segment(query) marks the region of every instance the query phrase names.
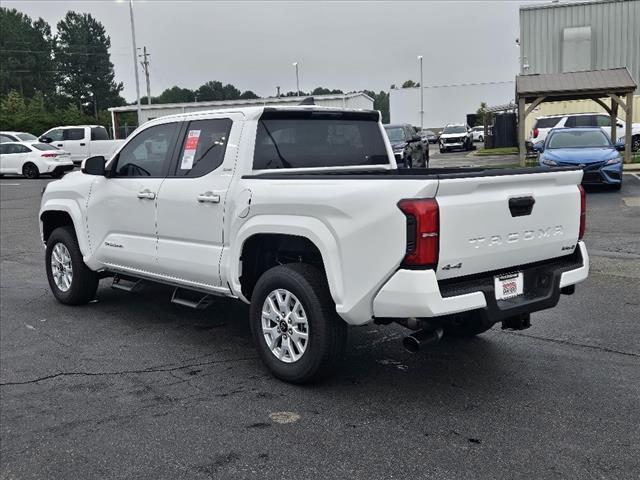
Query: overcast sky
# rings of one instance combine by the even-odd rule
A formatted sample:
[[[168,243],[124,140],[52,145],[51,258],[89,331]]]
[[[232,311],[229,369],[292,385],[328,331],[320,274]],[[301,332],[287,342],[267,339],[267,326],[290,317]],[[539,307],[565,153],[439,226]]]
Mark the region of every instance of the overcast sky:
[[[418,54],[425,58],[424,85],[512,80],[518,69],[518,48],[514,42],[519,34],[518,7],[524,4],[549,2],[515,1],[424,1],[420,2],[382,1],[353,2],[267,1],[240,2],[134,0],[134,12],[138,47],[146,46],[151,54],[151,87],[153,96],[173,85],[194,88],[211,79],[233,84],[242,90],[252,90],[261,96],[274,95],[278,84],[284,92],[295,89],[295,72],[292,62],[300,63],[300,89],[307,91],[319,86],[349,90],[373,89],[377,91],[411,78],[419,80]],[[128,1],[18,1],[2,0],[2,7],[18,9],[34,18],[43,17],[53,28],[69,9],[90,13],[104,24],[112,43],[111,56],[117,80],[124,82],[124,97],[131,102],[136,98]],[[141,95],[145,94],[145,82],[141,75]]]

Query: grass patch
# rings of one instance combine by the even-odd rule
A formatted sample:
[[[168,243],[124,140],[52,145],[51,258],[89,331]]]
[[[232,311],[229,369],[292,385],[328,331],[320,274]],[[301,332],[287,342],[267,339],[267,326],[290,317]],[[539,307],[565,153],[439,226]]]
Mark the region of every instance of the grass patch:
[[[504,155],[518,155],[518,147],[502,147],[498,148],[486,149],[477,150],[474,155],[481,156]]]
[[[631,163],[640,163],[640,152],[636,152],[638,153],[633,153],[631,157]]]

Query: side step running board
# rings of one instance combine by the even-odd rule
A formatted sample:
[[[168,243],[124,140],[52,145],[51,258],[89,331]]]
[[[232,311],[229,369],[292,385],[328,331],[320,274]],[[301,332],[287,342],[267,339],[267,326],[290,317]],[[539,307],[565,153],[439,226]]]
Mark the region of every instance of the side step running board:
[[[114,289],[121,290],[133,293],[140,291],[145,285],[145,281],[141,279],[128,277],[124,277],[119,275],[115,275],[113,279],[112,288]]]
[[[214,296],[178,287],[176,287],[173,293],[171,300],[172,303],[183,306],[196,309],[204,309],[212,305],[214,301]]]

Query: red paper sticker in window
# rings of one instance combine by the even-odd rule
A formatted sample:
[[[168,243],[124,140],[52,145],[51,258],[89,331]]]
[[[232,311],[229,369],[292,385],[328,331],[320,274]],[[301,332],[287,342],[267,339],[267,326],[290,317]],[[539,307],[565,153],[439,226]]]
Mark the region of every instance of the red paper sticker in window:
[[[190,170],[193,166],[193,164],[201,130],[190,130],[187,136],[180,168],[184,170]]]

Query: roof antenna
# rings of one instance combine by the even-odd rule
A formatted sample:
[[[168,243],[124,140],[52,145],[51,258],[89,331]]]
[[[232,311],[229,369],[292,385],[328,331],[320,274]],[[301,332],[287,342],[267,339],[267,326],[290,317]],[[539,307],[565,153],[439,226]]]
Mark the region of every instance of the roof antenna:
[[[300,102],[299,103],[298,105],[316,105],[313,96],[309,97],[307,97]]]

